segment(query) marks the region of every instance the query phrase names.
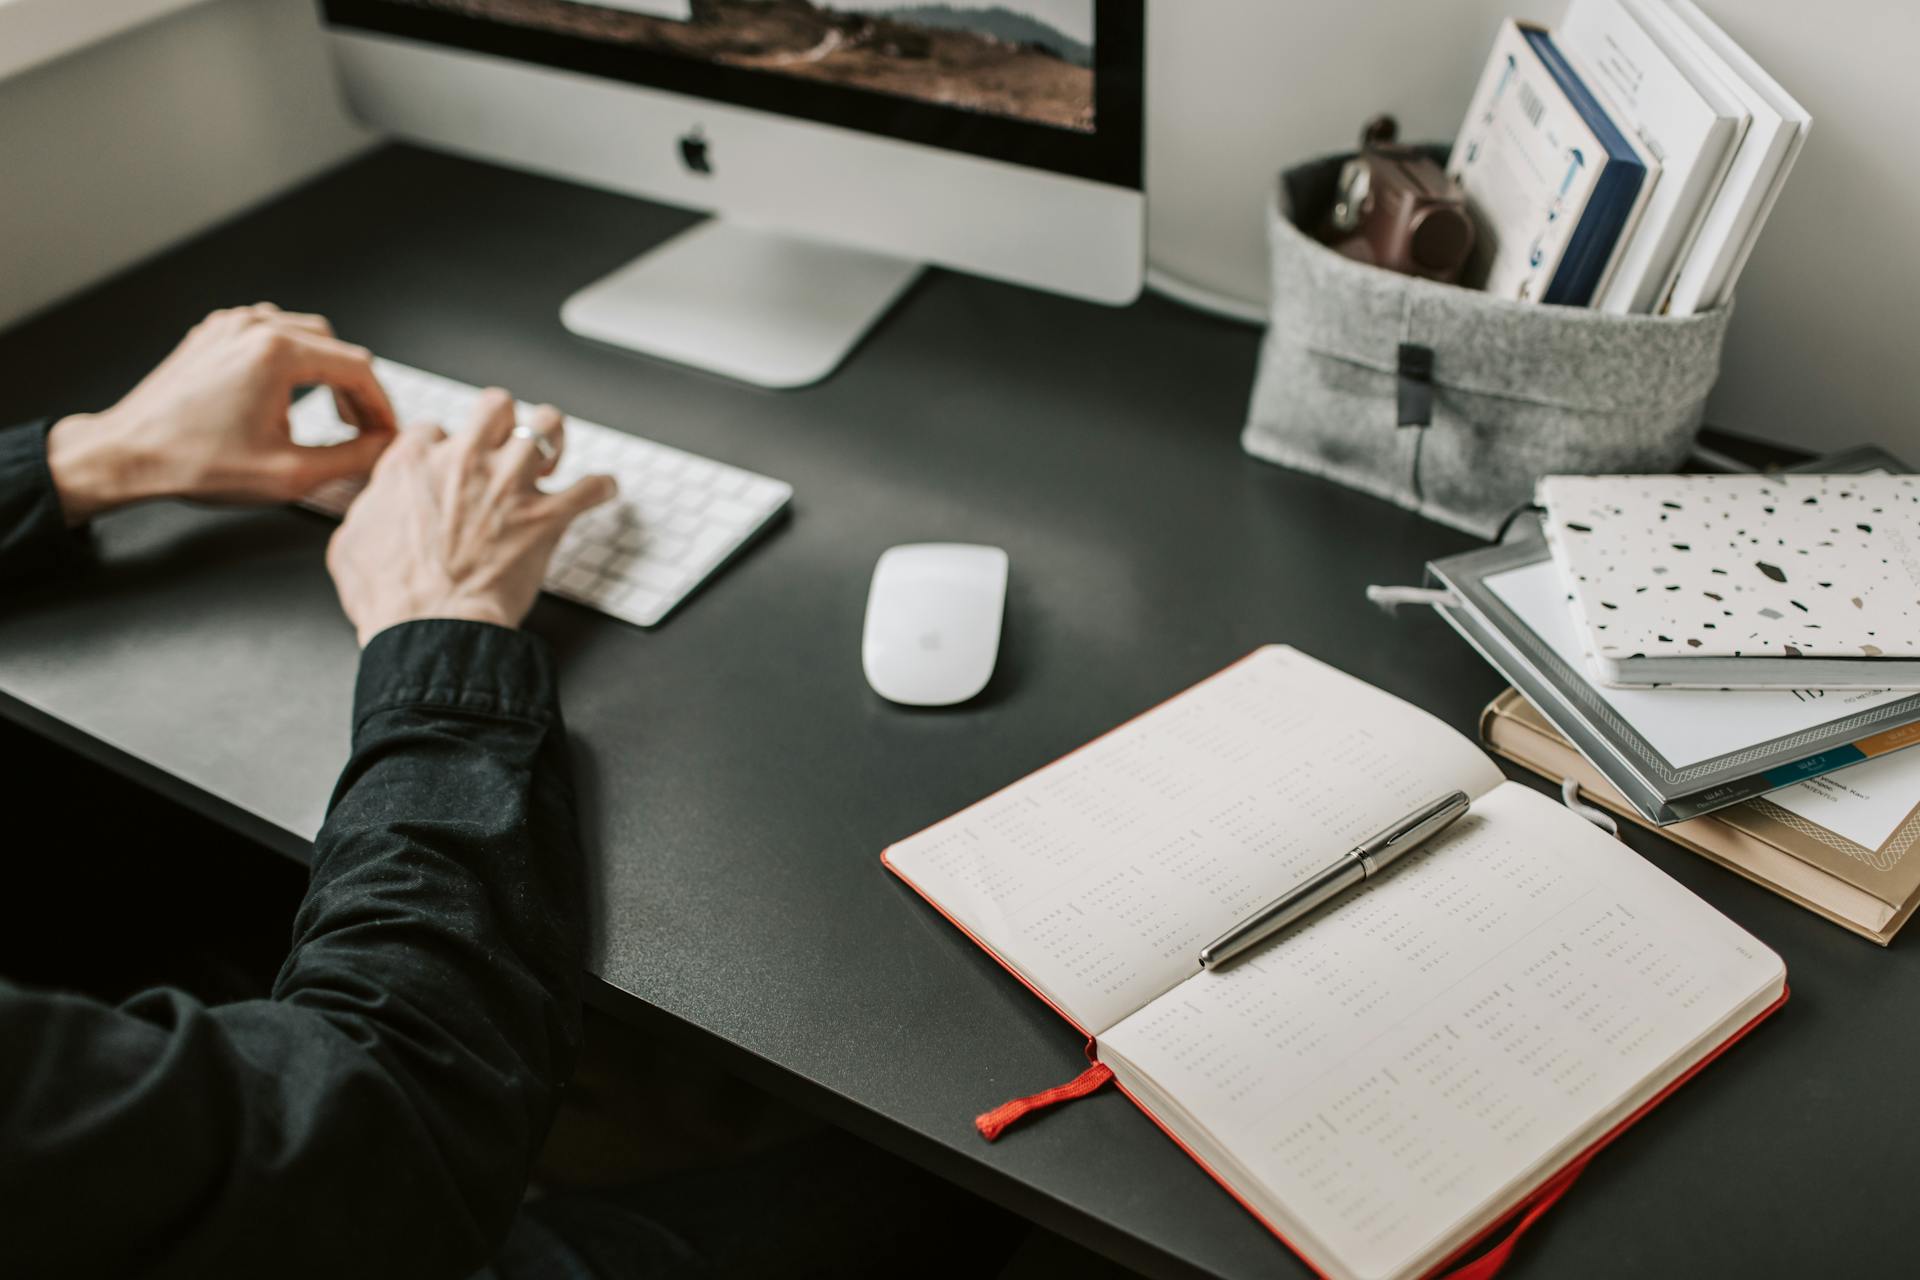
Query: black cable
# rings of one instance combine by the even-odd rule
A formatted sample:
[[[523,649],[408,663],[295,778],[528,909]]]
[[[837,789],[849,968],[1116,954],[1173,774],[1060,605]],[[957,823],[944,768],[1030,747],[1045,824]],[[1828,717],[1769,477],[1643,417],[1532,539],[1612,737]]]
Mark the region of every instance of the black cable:
[[[1503,519],[1492,541],[1497,544],[1505,542],[1508,534],[1519,517],[1529,512],[1544,514],[1544,508],[1529,502],[1516,507]]]

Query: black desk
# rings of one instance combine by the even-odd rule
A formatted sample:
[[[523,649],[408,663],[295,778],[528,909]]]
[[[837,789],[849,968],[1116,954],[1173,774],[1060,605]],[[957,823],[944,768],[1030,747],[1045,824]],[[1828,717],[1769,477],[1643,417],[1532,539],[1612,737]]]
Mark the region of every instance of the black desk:
[[[1236,446],[1257,337],[1153,299],[1119,312],[938,273],[921,285],[834,380],[804,393],[764,394],[574,341],[555,318],[566,293],[691,221],[682,213],[397,147],[372,156],[0,337],[0,420],[105,405],[210,307],[266,299],[331,315],[343,333],[407,363],[487,383],[793,482],[793,517],[653,634],[548,599],[531,618],[561,654],[595,893],[591,967],[606,1009],[702,1037],[749,1075],[856,1131],[1139,1269],[1161,1275],[1304,1276],[1304,1269],[1119,1096],[1097,1096],[986,1146],[969,1118],[1011,1095],[1061,1082],[1085,1065],[1074,1033],[879,867],[879,850],[1271,640],[1290,641],[1467,729],[1500,682],[1438,622],[1416,610],[1390,621],[1361,598],[1365,583],[1417,580],[1423,561],[1469,541],[1384,504],[1243,457]],[[1656,862],[1786,955],[1796,992],[1787,1010],[1606,1154],[1522,1250],[1517,1275],[1787,1274],[1906,1266],[1906,1138],[1918,1132],[1911,1064],[1920,1061],[1920,976],[1911,946],[1884,952],[1656,840],[1635,838]],[[99,529],[107,567],[85,582],[27,593],[0,611],[0,709],[300,857],[344,753],[354,646],[322,568],[326,523],[297,511],[221,512],[166,505],[120,514]],[[1014,565],[1003,662],[985,696],[963,711],[914,714],[885,705],[864,687],[857,652],[872,563],[888,544],[938,538],[1003,544]]]

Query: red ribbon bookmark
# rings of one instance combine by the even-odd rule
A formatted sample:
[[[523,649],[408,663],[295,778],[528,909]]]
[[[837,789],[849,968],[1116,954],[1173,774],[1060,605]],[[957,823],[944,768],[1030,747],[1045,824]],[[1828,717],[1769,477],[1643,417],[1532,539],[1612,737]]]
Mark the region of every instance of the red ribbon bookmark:
[[[973,1124],[984,1139],[994,1141],[1011,1125],[1028,1114],[1068,1101],[1084,1097],[1096,1091],[1114,1077],[1111,1068],[1102,1063],[1096,1062],[1072,1081],[1023,1098],[1014,1099],[976,1117]]]
[[[1448,1272],[1442,1280],[1490,1280],[1504,1269],[1520,1240],[1541,1218],[1548,1210],[1562,1198],[1589,1164],[1593,1155],[1590,1151],[1564,1170],[1540,1189],[1532,1203],[1495,1245],[1475,1259]]]

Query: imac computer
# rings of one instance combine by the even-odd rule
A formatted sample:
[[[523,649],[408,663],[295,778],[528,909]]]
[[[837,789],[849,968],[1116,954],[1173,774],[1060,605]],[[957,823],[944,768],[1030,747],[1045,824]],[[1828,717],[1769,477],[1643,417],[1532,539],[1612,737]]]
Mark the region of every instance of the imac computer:
[[[597,0],[323,0],[337,63],[349,100],[361,117],[406,139],[711,213],[715,216],[572,296],[561,317],[575,333],[770,387],[800,387],[827,376],[929,263],[1117,305],[1138,295],[1144,266],[1143,131],[1144,0],[892,0]]]

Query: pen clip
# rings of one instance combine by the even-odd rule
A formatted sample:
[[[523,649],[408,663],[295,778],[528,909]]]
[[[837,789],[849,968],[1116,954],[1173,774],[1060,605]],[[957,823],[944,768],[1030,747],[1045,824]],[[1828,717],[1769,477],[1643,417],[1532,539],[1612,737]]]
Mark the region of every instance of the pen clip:
[[[1399,824],[1379,834],[1358,849],[1363,870],[1370,877],[1397,858],[1447,827],[1468,811],[1471,801],[1465,791],[1455,790],[1436,799],[1412,813]]]

